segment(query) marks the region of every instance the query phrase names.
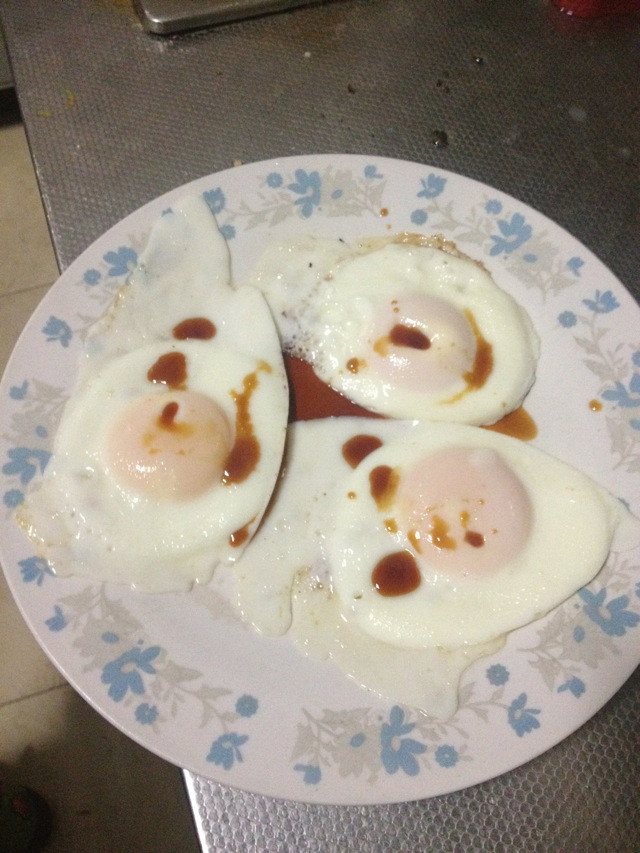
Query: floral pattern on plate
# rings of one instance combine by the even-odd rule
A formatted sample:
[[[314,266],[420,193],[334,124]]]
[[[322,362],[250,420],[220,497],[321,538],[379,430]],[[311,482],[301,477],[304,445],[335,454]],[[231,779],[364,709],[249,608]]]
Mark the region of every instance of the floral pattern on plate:
[[[445,723],[363,692],[334,670],[299,657],[286,640],[265,640],[228,618],[209,589],[156,599],[127,590],[54,577],[14,525],[14,514],[47,466],[54,433],[70,386],[86,328],[103,312],[137,260],[153,220],[185,192],[201,192],[216,215],[235,262],[248,269],[267,238],[307,232],[350,238],[409,230],[441,234],[484,263],[532,314],[549,360],[573,366],[561,376],[543,370],[527,402],[535,409],[541,447],[562,456],[590,459],[608,487],[640,512],[637,476],[640,464],[640,318],[637,306],[623,287],[584,246],[538,213],[497,190],[430,166],[352,155],[323,155],[257,163],[206,177],[155,200],[106,233],[65,272],[33,316],[0,386],[0,481],[3,564],[12,589],[37,637],[72,683],[120,729],[173,762],[214,779],[260,793],[317,802],[356,803],[390,802],[436,795],[471,785],[520,765],[575,729],[600,707],[637,666],[640,628],[640,561],[637,552],[611,558],[596,580],[540,621],[511,634],[503,651],[475,663],[463,678],[458,714]],[[566,442],[546,399],[557,396],[559,379],[573,430]],[[499,752],[491,748],[497,737],[505,745]]]

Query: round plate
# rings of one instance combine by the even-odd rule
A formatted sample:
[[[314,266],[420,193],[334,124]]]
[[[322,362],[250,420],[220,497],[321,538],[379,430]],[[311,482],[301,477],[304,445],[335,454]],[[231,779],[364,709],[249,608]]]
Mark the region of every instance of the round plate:
[[[540,430],[533,443],[585,471],[640,513],[640,318],[638,306],[621,284],[586,248],[549,220],[511,197],[472,180],[425,165],[354,155],[294,157],[242,166],[198,180],[149,203],[112,228],[68,268],[34,313],[15,349],[0,387],[0,474],[2,559],[10,587],[34,635],[63,674],[101,714],[139,743],[185,769],[252,792],[319,803],[358,804],[397,802],[443,794],[486,780],[528,761],[571,733],[599,709],[625,681],[640,661],[640,553],[615,555],[591,584],[539,621],[510,634],[503,650],[474,664],[463,676],[458,714],[446,724],[436,723],[412,709],[377,699],[348,680],[332,664],[303,658],[287,640],[262,638],[234,618],[215,582],[186,594],[146,595],[113,585],[53,576],[14,523],[14,511],[45,468],[62,406],[73,382],[84,331],[105,309],[134,264],[155,218],[184,193],[203,192],[229,242],[235,276],[242,279],[271,236],[310,233],[352,239],[407,230],[442,234],[488,267],[495,280],[529,310],[543,344],[537,380],[524,405]]]

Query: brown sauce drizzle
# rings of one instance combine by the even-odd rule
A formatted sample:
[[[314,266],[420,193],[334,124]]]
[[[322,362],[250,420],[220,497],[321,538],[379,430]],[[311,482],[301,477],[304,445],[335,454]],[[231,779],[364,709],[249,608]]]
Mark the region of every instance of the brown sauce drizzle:
[[[399,482],[399,477],[397,471],[386,465],[380,465],[372,469],[369,475],[370,489],[371,495],[376,503],[378,509],[383,509],[389,506],[393,499]]]
[[[486,426],[483,428],[526,441],[536,438],[538,434],[538,429],[534,420],[522,406],[511,412],[494,424]]]
[[[427,538],[429,542],[439,549],[452,550],[456,549],[456,540],[449,535],[450,526],[438,515],[433,515],[432,523]]]
[[[485,543],[485,536],[479,532],[467,530],[465,533],[464,540],[465,542],[475,548],[483,547]]]
[[[426,350],[430,348],[431,342],[429,338],[419,329],[401,324],[394,325],[389,334],[389,340],[393,345],[419,350]]]
[[[354,403],[318,378],[309,363],[285,352],[284,359],[289,382],[290,396],[289,422],[316,419],[335,416],[354,416],[380,419],[386,417]],[[506,434],[525,441],[534,439],[538,434],[538,429],[534,420],[522,406],[497,422],[484,428]]]
[[[201,317],[188,318],[175,325],[172,331],[173,337],[179,340],[195,339],[208,340],[214,337],[217,331],[215,326],[209,319]]]
[[[249,527],[252,521],[248,522],[242,527],[230,534],[229,541],[230,546],[236,548],[244,544],[249,539]]]
[[[317,377],[309,363],[297,357],[284,353],[284,360],[289,382],[290,394],[290,401],[289,422],[310,420],[334,416],[353,416],[377,418],[383,417],[354,403],[332,388]]]
[[[493,351],[492,346],[483,336],[479,328],[473,315],[470,311],[464,310],[465,315],[472,328],[476,341],[476,353],[472,370],[463,375],[469,389],[474,390],[480,388],[485,384],[493,369]]]
[[[494,363],[492,346],[483,336],[471,311],[465,308],[464,313],[472,329],[476,342],[476,350],[472,369],[462,375],[466,385],[463,389],[445,402],[450,403],[456,402],[469,392],[483,387],[492,372]]]
[[[186,359],[185,355],[180,352],[176,351],[162,354],[147,372],[147,378],[150,382],[164,384],[170,388],[176,390],[185,388],[187,378]]]
[[[242,482],[255,470],[260,458],[260,444],[255,435],[249,406],[251,397],[258,386],[258,370],[246,375],[243,381],[243,389],[240,393],[232,390],[231,394],[236,406],[235,442],[225,462],[221,480],[224,485],[229,485]],[[270,372],[270,366],[264,363],[258,368]]]
[[[378,437],[365,434],[358,434],[347,440],[342,447],[342,455],[351,468],[356,468],[364,458],[382,446],[382,442]]]
[[[175,420],[179,407],[178,402],[173,401],[165,405],[160,415],[157,420],[159,427],[167,430],[171,430],[175,428]]]
[[[409,551],[399,551],[387,555],[380,560],[374,568],[371,575],[372,584],[379,594],[386,597],[393,597],[407,594],[417,589],[421,582],[421,575],[415,559]]]

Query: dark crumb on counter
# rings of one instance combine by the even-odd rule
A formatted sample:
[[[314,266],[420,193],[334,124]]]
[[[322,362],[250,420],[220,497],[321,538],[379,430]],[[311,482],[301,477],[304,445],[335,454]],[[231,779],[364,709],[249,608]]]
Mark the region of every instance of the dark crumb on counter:
[[[434,146],[443,148],[448,146],[448,137],[446,132],[442,130],[434,130],[431,135],[431,141]]]

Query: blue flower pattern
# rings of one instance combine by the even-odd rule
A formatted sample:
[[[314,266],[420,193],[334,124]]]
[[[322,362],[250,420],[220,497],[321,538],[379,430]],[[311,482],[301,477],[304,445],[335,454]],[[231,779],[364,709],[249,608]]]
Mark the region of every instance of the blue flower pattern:
[[[581,274],[581,269],[584,265],[584,261],[578,256],[573,256],[575,257],[570,258],[566,263],[567,268],[578,278]]]
[[[3,473],[11,476],[18,476],[22,485],[27,485],[38,472],[43,472],[51,456],[50,452],[42,449],[25,447],[18,447],[7,450],[7,455],[10,461],[4,464],[2,470]]]
[[[417,197],[432,201],[440,196],[445,190],[447,179],[439,174],[431,173],[425,178],[420,180],[421,189],[416,194]],[[420,227],[427,223],[429,216],[428,211],[423,208],[417,208],[410,213],[410,220],[413,225]]]
[[[103,683],[109,685],[108,694],[116,702],[122,701],[129,691],[139,695],[144,693],[144,681],[140,672],[153,675],[156,671],[152,663],[159,654],[161,650],[159,646],[152,646],[146,649],[135,647],[126,652],[116,659],[106,664],[103,669],[101,679]]]
[[[640,373],[637,369],[640,365],[640,358],[637,350],[631,355],[631,362],[634,369],[627,385],[620,381],[616,381],[613,387],[607,388],[602,392],[602,398],[612,402],[624,409],[634,409],[640,407]],[[635,419],[631,419],[629,424],[635,429],[640,429],[640,423]]]
[[[27,447],[16,447],[7,450],[8,461],[2,467],[2,473],[17,480],[22,487],[26,487],[38,473],[43,473],[51,456],[50,451],[41,448]],[[3,503],[9,509],[14,509],[23,503],[25,495],[22,488],[9,488],[3,495]],[[37,426],[35,432],[38,437],[46,437],[47,432],[43,427]]]
[[[382,725],[380,735],[381,751],[380,755],[382,763],[387,773],[393,774],[400,770],[411,776],[416,776],[420,768],[415,756],[424,753],[427,749],[426,745],[412,738],[404,737],[413,731],[415,724],[405,722],[405,712],[399,706],[395,706],[390,710],[389,722]]]
[[[513,700],[508,708],[508,722],[518,736],[522,737],[527,734],[540,727],[540,723],[538,716],[540,713],[540,709],[526,707],[528,699],[527,694],[523,692],[517,698]]]
[[[613,291],[596,289],[592,297],[582,298],[581,303],[590,313],[585,316],[568,309],[558,314],[558,321],[563,328],[574,328],[581,322],[587,329],[587,336],[575,336],[574,340],[588,355],[585,364],[605,383],[598,395],[601,400],[611,403],[613,408],[621,410],[621,419],[633,432],[629,439],[624,438],[615,420],[608,420],[607,425],[612,441],[611,450],[620,457],[616,462],[616,468],[623,463],[628,470],[636,471],[639,452],[637,448],[638,436],[632,435],[640,432],[640,417],[631,417],[633,411],[640,408],[640,351],[636,350],[632,353],[630,374],[622,359],[601,344],[605,330],[600,328],[600,319],[619,309],[621,304]],[[566,263],[578,276],[584,263],[581,258],[575,257]]]
[[[437,747],[435,751],[435,760],[441,767],[446,768],[454,767],[459,762],[459,755],[457,750],[452,746],[448,744],[444,744]]]
[[[584,681],[576,676],[573,676],[558,687],[558,692],[570,692],[574,697],[578,698],[585,692],[586,688]]]
[[[369,164],[365,166],[363,172],[365,177],[369,180],[380,180],[384,177],[378,170],[375,164]]]
[[[22,400],[26,397],[29,385],[28,381],[24,380],[20,386],[13,386],[10,388],[9,395],[11,399],[18,401]]]
[[[497,222],[500,235],[491,235],[490,239],[494,243],[488,253],[492,256],[496,256],[502,254],[509,255],[513,253],[531,238],[532,234],[532,229],[521,213],[514,213],[510,220],[502,219]]]
[[[486,670],[486,676],[489,683],[494,686],[501,686],[507,683],[510,677],[509,672],[505,666],[501,664],[493,664]]]
[[[606,603],[607,591],[605,587],[596,594],[585,588],[579,591],[579,595],[583,602],[583,612],[609,636],[624,636],[628,629],[636,627],[640,621],[640,615],[628,609],[630,601],[627,595],[619,596]]]
[[[584,641],[586,634],[584,627],[581,625],[579,625],[574,628],[573,633],[573,638],[576,643],[580,643]]]
[[[273,189],[277,189],[282,186],[283,182],[283,178],[281,174],[276,172],[272,172],[266,177],[266,182],[269,187]]]
[[[221,188],[216,188],[216,189],[203,192],[203,197],[214,215],[219,215],[224,210],[226,203],[226,198]]]
[[[18,489],[8,489],[3,496],[3,502],[6,507],[10,509],[14,509],[24,501],[24,493]]]
[[[45,623],[48,627],[50,631],[59,632],[63,630],[67,625],[67,621],[59,605],[54,605],[54,615],[45,621]]]
[[[152,725],[158,717],[159,713],[157,706],[145,702],[137,705],[135,712],[135,719],[142,725]]]
[[[422,189],[417,194],[418,197],[423,197],[427,199],[432,199],[437,197],[443,193],[446,185],[446,178],[430,173],[427,178],[421,180]]]
[[[619,303],[611,291],[609,290],[602,292],[597,290],[594,299],[583,299],[583,304],[588,308],[595,313],[603,314],[608,313],[620,307]]]
[[[573,311],[567,310],[558,315],[558,321],[562,327],[567,328],[571,328],[575,326],[578,321],[578,317]]]
[[[302,169],[296,169],[295,174],[296,180],[288,185],[288,189],[300,197],[296,199],[294,203],[300,207],[301,213],[304,218],[310,218],[314,210],[320,203],[320,191],[321,181],[319,173],[316,171],[308,172]]]
[[[238,698],[235,705],[235,709],[237,714],[242,717],[251,717],[258,711],[258,701],[255,697],[245,694]]]
[[[606,389],[602,393],[603,399],[613,402],[624,408],[631,409],[640,407],[640,373],[634,373],[627,387],[621,381],[616,381],[614,387]]]
[[[114,251],[110,251],[104,254],[103,259],[108,265],[107,274],[111,277],[115,277],[127,275],[134,269],[137,262],[138,256],[136,251],[130,247],[121,247]],[[93,277],[93,273],[89,273]]]
[[[110,631],[106,631],[102,633],[101,638],[103,642],[112,645],[116,644],[120,639],[118,634],[114,632]]]
[[[294,765],[294,770],[298,771],[302,773],[303,782],[308,785],[316,785],[320,783],[322,774],[321,773],[321,769],[318,765],[304,764],[299,763]]]
[[[59,342],[64,348],[68,347],[73,335],[71,328],[66,321],[51,315],[42,330],[48,342]]]
[[[42,586],[45,579],[54,575],[46,560],[41,557],[35,556],[18,561],[22,579],[24,583],[35,583],[36,586]]]
[[[228,770],[232,768],[235,762],[243,762],[243,756],[240,747],[244,745],[248,739],[248,735],[240,735],[233,732],[229,732],[218,737],[212,744],[207,756],[207,760]]]

